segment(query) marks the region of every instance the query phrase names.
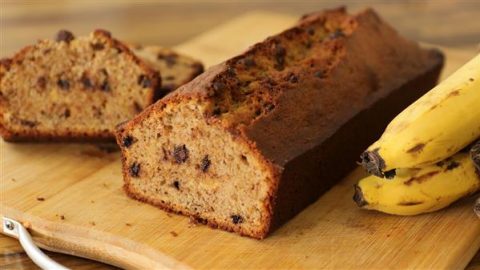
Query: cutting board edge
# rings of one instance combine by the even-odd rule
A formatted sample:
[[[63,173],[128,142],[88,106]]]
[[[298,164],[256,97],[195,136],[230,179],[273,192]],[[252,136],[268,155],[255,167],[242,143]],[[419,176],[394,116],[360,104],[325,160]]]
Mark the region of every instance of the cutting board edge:
[[[85,258],[98,261],[127,269],[193,269],[181,262],[144,244],[137,243],[129,239],[120,237],[113,234],[64,223],[53,222],[45,218],[41,218],[37,216],[22,213],[0,202],[0,216],[9,218],[20,222],[30,233],[36,245],[43,249],[51,251]],[[129,258],[129,260],[123,260],[120,258]],[[102,239],[101,241],[95,239]]]

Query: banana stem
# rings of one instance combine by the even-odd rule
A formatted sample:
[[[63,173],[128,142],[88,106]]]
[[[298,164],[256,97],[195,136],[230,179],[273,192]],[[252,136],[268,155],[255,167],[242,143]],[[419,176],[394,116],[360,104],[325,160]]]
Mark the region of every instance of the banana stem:
[[[361,161],[361,165],[365,168],[368,173],[382,178],[393,179],[391,178],[395,177],[396,173],[394,169],[389,171],[382,171],[385,167],[385,162],[378,152],[378,148],[377,150],[371,151],[366,151],[362,153],[360,157]]]
[[[470,152],[471,157],[478,171],[480,172],[480,140],[476,142],[471,149]]]

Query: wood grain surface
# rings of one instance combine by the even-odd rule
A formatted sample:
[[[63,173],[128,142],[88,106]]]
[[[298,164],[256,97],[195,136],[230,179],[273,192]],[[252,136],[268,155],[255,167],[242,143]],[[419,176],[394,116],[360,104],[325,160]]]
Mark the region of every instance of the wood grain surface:
[[[264,9],[293,14],[297,14],[336,5],[328,2],[313,2],[307,1],[289,2],[285,1],[231,2],[216,1],[212,2],[182,1],[180,3],[144,1],[131,2],[125,1],[65,1],[60,4],[58,1],[0,1],[1,50],[0,56],[6,56],[40,37],[51,37],[54,32],[60,28],[67,28],[79,33],[85,33],[96,27],[107,28],[126,40],[167,45],[172,45],[183,41],[198,33],[229,19],[236,14],[255,9]],[[478,46],[480,26],[473,18],[480,15],[480,7],[474,1],[398,2],[370,1],[362,2],[346,2],[354,11],[366,5],[372,5],[401,32],[415,39],[454,47],[458,50],[449,50],[457,59],[453,61],[457,65],[472,55]],[[89,175],[82,172],[83,168],[92,168],[91,173],[105,166],[117,159],[116,154],[106,154],[91,145],[64,145],[56,147],[37,145],[15,146],[15,150],[1,156],[1,179],[2,196],[7,181],[16,182],[20,179],[28,179],[30,169],[39,167],[44,162],[53,162],[58,168],[66,162],[68,168],[74,168],[67,173],[77,180]],[[209,33],[179,47],[180,50],[194,54],[201,52],[208,65],[217,62],[251,44],[252,40],[245,39],[240,35],[232,35],[228,40],[234,40],[235,45],[231,47],[208,48]],[[31,269],[35,267],[14,240],[0,236],[0,268]],[[77,269],[108,269],[112,267],[87,260],[55,253],[49,253],[57,260],[70,267]],[[278,30],[285,28],[295,20],[290,16],[267,15],[269,13],[252,13],[274,21]],[[35,177],[54,182],[66,170],[44,171]],[[478,269],[480,264],[480,255],[476,254],[468,269]],[[20,165],[8,162],[17,159],[20,155],[33,160]],[[31,193],[27,195],[34,201],[26,203],[29,207],[45,202],[36,200],[38,195]],[[254,23],[244,27],[252,31],[259,30]],[[47,187],[47,194],[55,194],[55,189],[51,190]],[[66,156],[66,159],[56,160],[57,155]],[[2,141],[1,150],[5,151],[5,145]],[[455,67],[449,62],[448,70]],[[461,205],[453,207],[455,212]],[[237,32],[246,31],[240,27]],[[189,17],[188,23],[184,18]],[[468,201],[462,203],[468,205]]]

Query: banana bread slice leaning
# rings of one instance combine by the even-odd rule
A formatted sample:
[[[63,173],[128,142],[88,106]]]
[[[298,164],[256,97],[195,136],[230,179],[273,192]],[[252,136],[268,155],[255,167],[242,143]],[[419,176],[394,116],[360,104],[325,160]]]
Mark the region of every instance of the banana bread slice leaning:
[[[157,70],[160,71],[162,83],[160,87],[156,92],[155,100],[161,98],[170,92],[176,89],[180,86],[190,81],[203,72],[204,68],[201,62],[183,54],[180,54],[171,49],[158,46],[145,46],[137,45],[132,47],[132,51],[139,57],[146,62],[152,67]]]
[[[156,90],[160,84],[160,78],[158,72],[134,55],[128,47],[112,37],[110,33],[103,30],[96,30],[89,36],[75,38],[73,34],[63,30],[57,34],[56,40],[43,40],[34,45],[24,48],[11,59],[3,59],[0,63],[0,133],[6,141],[35,140],[57,140],[72,141],[76,140],[99,141],[114,141],[115,125],[131,118],[153,102]]]
[[[132,120],[120,126],[117,135],[117,143],[122,147],[124,187],[129,196],[174,212],[185,214],[209,225],[255,238],[263,238],[273,229],[291,218],[311,203],[353,169],[359,153],[378,136],[391,118],[433,86],[436,82],[443,63],[443,55],[435,50],[424,49],[400,36],[373,11],[369,9],[356,15],[350,15],[342,8],[304,16],[296,26],[255,45],[242,54],[212,68],[148,108]]]

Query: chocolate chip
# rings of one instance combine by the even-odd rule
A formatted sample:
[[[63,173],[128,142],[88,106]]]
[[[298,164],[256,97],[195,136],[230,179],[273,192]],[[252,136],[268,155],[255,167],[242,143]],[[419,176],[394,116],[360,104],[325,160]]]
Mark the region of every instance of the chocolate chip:
[[[309,28],[307,31],[308,34],[310,35],[314,35],[315,33],[315,29],[313,28]]]
[[[178,190],[180,190],[180,184],[178,180],[176,180],[173,182],[173,186]]]
[[[40,88],[45,89],[47,81],[45,77],[43,76],[39,77],[37,80],[37,84]]]
[[[70,84],[68,80],[64,79],[58,79],[57,84],[62,90],[69,90],[70,86]]]
[[[255,66],[256,64],[255,60],[251,57],[248,57],[244,59],[244,65],[249,68]]]
[[[269,89],[269,90],[273,90],[274,87],[278,85],[276,81],[271,78],[267,78],[263,80],[259,83],[263,86]]]
[[[109,75],[106,69],[104,68],[103,68],[98,71],[104,75],[102,76],[108,77]]]
[[[275,105],[271,103],[266,103],[264,106],[266,111],[268,112],[271,111],[275,108]]]
[[[291,73],[290,74],[288,78],[288,81],[292,83],[296,83],[298,82],[298,78],[295,74]]]
[[[168,67],[171,67],[177,63],[177,55],[173,53],[165,55],[165,54],[160,53],[157,55],[157,59],[162,60],[160,59],[165,60],[166,63]]]
[[[104,44],[103,44],[99,42],[91,44],[91,48],[96,51],[103,50],[104,48]]]
[[[130,167],[130,175],[133,177],[138,177],[140,172],[140,167],[141,167],[139,163],[134,162]]]
[[[275,49],[275,56],[278,57],[284,57],[286,55],[286,51],[284,47],[280,44],[276,44]]]
[[[284,68],[286,51],[284,47],[280,44],[276,44],[275,49],[274,56],[277,62],[275,66],[275,69],[279,70],[283,70]]]
[[[31,128],[35,127],[37,124],[36,122],[28,120],[22,119],[20,119],[20,124]]]
[[[134,108],[137,113],[141,112],[143,109],[141,105],[135,101],[133,104]]]
[[[97,106],[93,106],[91,107],[93,112],[96,118],[97,117],[101,117],[103,114],[101,110],[101,108],[100,110]]]
[[[231,77],[235,77],[236,75],[236,73],[235,68],[231,67],[228,67],[227,70],[227,74],[231,76]]]
[[[210,166],[211,165],[211,161],[209,160],[209,156],[207,155],[205,155],[201,162],[200,166],[200,170],[201,168],[202,172],[206,172]]]
[[[186,162],[189,156],[189,152],[185,145],[180,145],[182,146],[175,146],[174,149],[173,153],[176,163],[180,164]]]
[[[65,118],[69,118],[71,114],[70,110],[68,108],[66,109],[65,110],[63,115]]]
[[[132,137],[128,135],[124,137],[122,141],[123,146],[127,148],[131,146],[132,145],[134,141],[133,137]]]
[[[151,86],[151,81],[148,76],[147,76],[143,74],[139,76],[137,80],[137,83],[143,87],[143,88],[147,88]]]
[[[88,75],[85,71],[82,75],[82,76],[80,80],[83,85],[85,89],[89,89],[93,88],[93,84],[89,77],[88,76]]]
[[[232,222],[235,224],[238,224],[243,223],[243,218],[241,216],[237,215],[231,215]]]
[[[221,109],[219,107],[215,107],[217,108],[213,109],[212,114],[214,116],[219,116],[221,113]]]
[[[310,49],[312,46],[312,42],[309,40],[308,39],[305,43],[305,47],[308,49]]]
[[[215,91],[220,91],[226,88],[225,84],[222,82],[217,81],[213,83],[213,87]]]
[[[110,86],[108,82],[108,80],[106,80],[101,84],[100,89],[105,92],[109,92],[111,90]]]
[[[57,33],[56,37],[56,41],[58,42],[62,42],[63,41],[67,43],[69,43],[75,38],[73,34],[69,31],[65,30],[61,30]]]
[[[314,73],[314,76],[318,78],[325,78],[325,72],[323,71],[318,71]]]
[[[328,37],[330,39],[335,39],[340,37],[344,37],[345,35],[341,29],[336,29],[334,32],[329,34]]]
[[[103,82],[101,83],[99,88],[103,91],[105,92],[109,92],[111,89],[108,80],[109,75],[106,69],[104,68],[103,68],[99,70],[100,75],[100,78],[103,78]]]

